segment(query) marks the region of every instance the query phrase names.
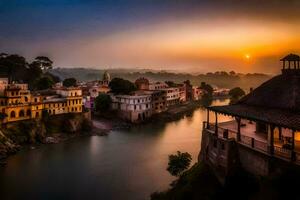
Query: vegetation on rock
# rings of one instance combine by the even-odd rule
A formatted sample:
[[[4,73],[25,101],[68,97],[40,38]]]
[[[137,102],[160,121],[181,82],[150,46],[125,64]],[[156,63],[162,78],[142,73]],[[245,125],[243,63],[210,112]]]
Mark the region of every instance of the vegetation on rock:
[[[167,170],[172,176],[181,176],[184,171],[189,167],[192,160],[192,158],[190,154],[186,152],[184,153],[179,152],[181,151],[177,151],[177,154],[171,155],[169,155],[169,160]]]
[[[95,110],[98,112],[106,112],[111,109],[110,108],[112,101],[110,95],[106,94],[99,94],[96,98],[94,103],[95,105]]]

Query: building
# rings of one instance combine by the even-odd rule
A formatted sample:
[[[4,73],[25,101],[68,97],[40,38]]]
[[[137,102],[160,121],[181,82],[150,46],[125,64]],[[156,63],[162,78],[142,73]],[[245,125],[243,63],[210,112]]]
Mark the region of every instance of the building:
[[[143,77],[139,78],[135,81],[135,84],[139,90],[149,90],[149,80]]]
[[[77,113],[82,112],[82,97],[81,90],[77,88],[62,88],[56,91],[52,90],[53,91],[30,92],[27,84],[16,84],[7,84],[0,98],[0,108],[2,116],[1,123],[5,124],[6,123],[24,120],[33,119],[42,119],[42,111],[47,111],[51,115],[61,114],[66,113]]]
[[[191,81],[188,80],[184,81],[184,85],[185,93],[186,97],[185,98],[186,101],[192,101],[193,99],[193,87],[190,82]]]
[[[179,90],[179,102],[182,103],[186,102],[187,101],[186,88],[184,84],[180,84],[177,86]]]
[[[4,90],[8,84],[8,78],[0,78],[0,94],[3,94],[4,92]]]
[[[202,89],[201,88],[197,86],[193,86],[192,90],[193,88],[193,95],[192,99],[195,101],[201,100],[202,97],[204,93]]]
[[[166,83],[162,82],[153,82],[155,83],[150,83],[149,86],[149,90],[161,90],[167,88],[168,86]]]
[[[100,81],[99,82],[100,85],[108,87],[109,84],[111,80],[111,78],[110,74],[106,71],[105,71],[102,77],[102,80]]]
[[[127,120],[134,123],[141,122],[150,117],[151,117],[152,113],[152,108],[151,101],[152,103],[151,94],[147,94],[141,93],[137,92],[139,93],[134,93],[130,95],[112,95],[111,93],[112,103],[112,109],[118,111],[119,116],[123,119]]]
[[[266,82],[251,92],[236,103],[228,106],[216,106],[208,107],[207,121],[203,125],[203,129],[200,159],[213,167],[219,176],[222,172],[224,178],[230,171],[238,161],[244,169],[253,174],[261,176],[265,176],[282,171],[284,166],[291,165],[296,166],[300,165],[300,65],[300,56],[291,54],[282,59],[282,73]],[[218,123],[218,115],[224,115],[231,116],[233,120],[222,123]],[[214,113],[214,123],[211,123],[209,113]]]
[[[172,87],[163,89],[162,90],[166,92],[167,96],[167,107],[181,103],[180,102],[180,91],[179,87]]]
[[[141,91],[145,94],[149,94],[151,95],[152,113],[155,114],[163,112],[167,110],[167,95],[166,91],[162,90],[150,90],[146,91]]]

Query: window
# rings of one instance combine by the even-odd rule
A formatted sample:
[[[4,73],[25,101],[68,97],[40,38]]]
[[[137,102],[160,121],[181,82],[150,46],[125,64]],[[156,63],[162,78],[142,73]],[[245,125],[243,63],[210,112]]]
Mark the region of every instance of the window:
[[[28,102],[28,97],[25,96],[24,98],[25,102]]]
[[[28,109],[26,113],[27,116],[31,116],[31,110]]]
[[[25,115],[24,110],[20,110],[19,113],[19,117],[24,117]]]
[[[13,118],[15,118],[16,117],[15,112],[16,111],[11,111],[10,117]]]
[[[34,101],[35,103],[38,102],[37,98],[34,98]]]

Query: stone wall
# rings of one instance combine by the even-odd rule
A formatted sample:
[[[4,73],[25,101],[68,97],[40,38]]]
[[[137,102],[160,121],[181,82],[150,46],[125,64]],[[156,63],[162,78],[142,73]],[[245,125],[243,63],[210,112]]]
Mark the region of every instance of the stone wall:
[[[224,183],[226,178],[229,174],[234,173],[235,170],[240,167],[250,173],[256,176],[263,176],[265,177],[280,173],[291,166],[295,166],[296,165],[287,161],[269,155],[263,152],[258,151],[239,143],[232,139],[228,139],[224,138],[216,137],[213,131],[203,128],[202,136],[201,149],[200,153],[198,157],[199,162],[204,162],[210,166],[221,183]]]

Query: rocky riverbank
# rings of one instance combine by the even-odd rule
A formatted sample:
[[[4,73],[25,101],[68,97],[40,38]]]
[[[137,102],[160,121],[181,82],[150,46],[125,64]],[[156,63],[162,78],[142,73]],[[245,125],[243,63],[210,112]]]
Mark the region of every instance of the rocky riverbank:
[[[9,155],[14,154],[23,148],[27,148],[34,149],[38,146],[44,144],[53,144],[61,142],[76,137],[84,135],[90,135],[92,128],[92,124],[91,119],[87,118],[85,113],[78,114],[70,114],[62,115],[58,116],[48,117],[42,120],[30,120],[11,123],[4,126],[0,129],[0,165],[5,165],[5,160]]]

